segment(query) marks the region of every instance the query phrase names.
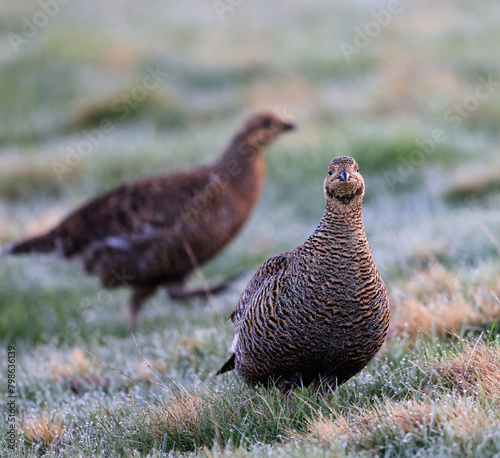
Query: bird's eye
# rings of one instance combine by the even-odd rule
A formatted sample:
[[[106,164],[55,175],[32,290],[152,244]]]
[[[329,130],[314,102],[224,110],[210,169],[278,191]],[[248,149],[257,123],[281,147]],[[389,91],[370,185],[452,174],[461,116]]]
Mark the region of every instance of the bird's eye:
[[[328,175],[332,176],[331,175],[333,174],[333,170],[334,170],[332,165],[330,163],[328,171]]]
[[[357,163],[355,163],[354,166],[354,170],[357,172],[359,172],[359,167]]]

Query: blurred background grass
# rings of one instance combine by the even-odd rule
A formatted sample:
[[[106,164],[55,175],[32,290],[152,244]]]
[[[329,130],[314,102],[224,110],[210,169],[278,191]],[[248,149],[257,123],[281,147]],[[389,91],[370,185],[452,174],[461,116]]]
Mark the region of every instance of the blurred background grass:
[[[30,5],[7,1],[0,6],[3,35],[0,57],[0,239],[4,243],[45,231],[80,203],[123,182],[208,161],[218,156],[230,137],[247,115],[258,110],[274,110],[295,118],[301,129],[275,143],[267,154],[268,178],[261,203],[244,231],[223,254],[203,268],[206,277],[223,278],[235,270],[250,273],[269,256],[299,244],[316,225],[324,208],[321,186],[327,162],[336,155],[351,154],[359,163],[367,184],[364,219],[376,261],[388,283],[417,258],[422,246],[449,266],[467,269],[489,259],[498,259],[500,224],[498,209],[500,173],[498,123],[500,119],[499,99],[500,62],[496,57],[498,6],[492,2],[474,6],[469,2],[401,3],[396,15],[360,48],[346,57],[343,50],[358,43],[360,32],[374,27],[374,13],[386,8],[386,4],[327,2],[247,3],[217,11],[216,3],[197,2],[191,6],[86,2],[58,5],[50,17],[37,2]],[[2,321],[0,339],[29,336],[42,341],[72,317],[99,288],[97,282],[84,276],[77,267],[35,257],[1,260]],[[97,309],[110,315],[108,324],[97,318],[88,330],[120,328],[124,318],[124,296],[119,292],[109,295],[109,304],[97,304]],[[412,153],[439,128],[447,139],[434,145],[434,151],[411,165]],[[484,79],[493,81],[484,100],[469,101],[463,112],[457,106],[471,97]],[[247,278],[235,288],[239,292]]]
[[[324,208],[321,187],[327,162],[336,155],[350,154],[359,162],[367,184],[365,223],[375,257],[388,284],[424,247],[449,266],[468,268],[498,257],[500,183],[499,138],[496,127],[500,119],[498,84],[481,100],[462,113],[457,106],[473,96],[482,79],[500,82],[500,62],[496,57],[498,6],[492,2],[475,6],[467,2],[402,4],[387,26],[346,58],[341,47],[354,46],[385,4],[310,2],[273,3],[246,3],[217,12],[215,3],[197,2],[192,6],[119,3],[57,4],[57,13],[49,17],[38,2],[30,5],[7,1],[0,6],[3,35],[0,63],[0,238],[5,243],[44,231],[80,203],[123,182],[208,161],[218,156],[234,131],[248,114],[265,108],[295,117],[301,129],[273,145],[267,155],[268,177],[262,201],[240,237],[203,271],[209,278],[223,277],[238,269],[251,273],[266,257],[299,244],[316,225]],[[35,258],[1,260],[2,322],[0,338],[31,336],[45,342],[52,322],[55,329],[67,320],[80,313],[82,303],[99,289],[97,282],[84,276],[77,268]],[[414,166],[408,165],[419,141],[427,141],[438,128],[447,138]],[[118,291],[108,299],[115,307],[109,321],[123,323],[123,298]],[[156,74],[150,89],[144,88],[145,75]],[[93,327],[109,329],[98,318]],[[104,304],[103,314],[113,305]]]
[[[301,243],[315,227],[323,211],[322,182],[331,157],[345,154],[356,157],[367,185],[363,219],[376,262],[397,304],[398,294],[434,262],[444,266],[457,284],[472,282],[498,286],[500,239],[500,84],[500,61],[498,57],[500,5],[493,1],[401,2],[400,12],[348,60],[342,51],[342,42],[354,46],[358,28],[364,31],[374,19],[372,13],[388,8],[385,1],[244,1],[219,15],[212,2],[174,3],[90,0],[59,5],[44,27],[29,28],[43,10],[41,3],[4,0],[0,7],[0,245],[45,231],[82,202],[125,181],[210,161],[219,155],[233,133],[250,113],[265,109],[294,117],[301,129],[277,141],[266,154],[267,180],[261,202],[241,234],[224,252],[193,277],[193,283],[218,281],[239,270],[246,273],[228,293],[211,301],[194,300],[189,306],[172,302],[159,292],[147,305],[140,319],[139,334],[156,351],[162,346],[179,355],[169,376],[189,385],[203,357],[203,378],[221,362],[234,330],[224,323],[250,276],[266,258]],[[0,259],[0,339],[5,346],[11,341],[33,355],[23,375],[45,380],[37,366],[47,352],[64,351],[74,345],[99,353],[118,368],[135,349],[126,326],[126,291],[102,292],[96,280],[85,276],[78,266],[36,256]],[[419,143],[429,139],[437,128],[447,137],[407,175],[403,173]],[[105,121],[109,130],[85,154],[72,156]],[[144,78],[155,69],[165,74],[154,88],[144,90]],[[193,351],[192,337],[200,345],[209,336],[214,354]],[[489,78],[491,83],[483,100],[477,99],[476,88]],[[127,347],[122,359],[108,350],[109,344]],[[225,329],[223,342],[211,342],[220,329]],[[26,406],[39,395],[28,396]]]

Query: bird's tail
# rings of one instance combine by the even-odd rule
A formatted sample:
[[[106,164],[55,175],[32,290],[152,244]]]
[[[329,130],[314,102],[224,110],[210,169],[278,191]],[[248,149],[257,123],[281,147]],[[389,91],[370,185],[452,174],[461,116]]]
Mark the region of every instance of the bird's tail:
[[[2,250],[0,254],[3,256],[11,254],[22,254],[34,252],[43,253],[49,253],[55,251],[56,249],[55,237],[49,231],[49,233],[23,241],[9,245]]]
[[[220,375],[226,372],[228,372],[235,369],[235,354],[232,354],[232,355],[229,359],[219,370],[215,375]]]

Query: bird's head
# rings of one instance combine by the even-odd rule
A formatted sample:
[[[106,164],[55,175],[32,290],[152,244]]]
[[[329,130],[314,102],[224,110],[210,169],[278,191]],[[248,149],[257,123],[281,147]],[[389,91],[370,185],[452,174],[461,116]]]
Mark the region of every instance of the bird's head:
[[[353,203],[361,203],[365,191],[364,181],[359,171],[359,167],[355,160],[348,156],[340,156],[333,159],[329,165],[327,175],[324,182],[324,190],[326,201],[337,202],[341,205],[347,206]]]
[[[260,113],[252,116],[243,126],[239,133],[240,140],[244,141],[247,145],[251,145],[257,148],[262,148],[268,145],[278,136],[282,133],[295,129],[295,124],[288,120],[274,113],[270,112],[268,113]]]

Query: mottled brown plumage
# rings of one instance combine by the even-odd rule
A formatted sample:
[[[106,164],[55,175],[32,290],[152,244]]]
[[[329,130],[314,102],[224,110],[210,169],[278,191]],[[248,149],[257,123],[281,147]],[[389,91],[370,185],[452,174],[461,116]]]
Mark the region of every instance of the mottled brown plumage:
[[[172,298],[183,298],[221,290],[226,285],[218,285],[206,290],[184,291],[184,283],[187,275],[196,267],[216,255],[237,233],[249,216],[260,195],[265,173],[264,150],[280,133],[294,128],[292,124],[271,113],[263,113],[251,117],[234,137],[222,156],[212,164],[123,185],[91,201],[71,214],[47,234],[12,245],[4,254],[15,254],[35,252],[55,252],[66,258],[79,259],[87,272],[98,276],[105,287],[130,286],[134,289],[130,304],[132,329],[136,326],[137,315],[144,300],[163,284]]]
[[[232,356],[217,374],[234,369],[251,383],[268,385],[274,381],[283,394],[298,386],[307,386],[313,383],[316,388],[329,391],[356,374],[372,359],[384,341],[389,323],[389,306],[386,288],[374,263],[362,222],[362,200],[364,193],[364,182],[355,160],[345,155],[332,160],[324,184],[326,204],[323,217],[316,230],[304,243],[292,250],[276,255],[265,262],[248,284],[231,316],[236,332]]]

